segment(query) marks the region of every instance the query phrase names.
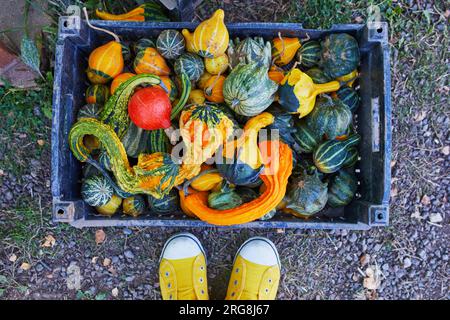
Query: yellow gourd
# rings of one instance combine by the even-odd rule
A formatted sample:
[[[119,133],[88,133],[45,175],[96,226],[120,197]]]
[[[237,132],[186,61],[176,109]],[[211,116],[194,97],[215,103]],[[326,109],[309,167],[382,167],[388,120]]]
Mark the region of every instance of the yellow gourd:
[[[215,75],[224,73],[227,70],[229,63],[228,55],[224,54],[220,56],[213,58],[206,58],[204,59],[206,71],[210,73],[210,74]]]
[[[107,43],[93,50],[89,56],[88,63],[87,76],[91,83],[98,84],[104,84],[121,73],[124,66],[124,61],[122,53],[122,48],[118,36],[112,32],[104,29],[92,26],[88,18],[86,8],[83,8],[86,18],[87,25],[93,29],[101,31],[113,36],[115,40]]]
[[[355,81],[358,76],[357,68],[350,73],[343,76],[337,78],[336,80],[341,81],[339,82],[344,82],[351,81],[347,84],[349,87],[353,87]]]
[[[121,198],[115,194],[113,194],[112,198],[105,205],[101,206],[95,207],[97,211],[98,212],[103,215],[111,216],[115,214],[119,208],[122,202],[122,198]]]
[[[197,86],[198,88],[203,90],[206,86],[207,81],[213,76],[208,72],[204,72],[200,78],[197,83]]]
[[[137,74],[146,73],[152,74],[160,76],[165,76],[169,75],[171,71],[166,62],[164,58],[158,52],[155,48],[148,47],[144,50],[138,52],[134,61],[134,70]]]
[[[276,38],[272,41],[272,58],[275,59],[275,64],[279,66],[283,66],[289,64],[295,56],[297,51],[301,46],[300,40],[297,38],[280,37]]]
[[[183,29],[182,32],[183,37],[184,35],[185,40],[186,50],[191,53],[195,53],[197,52],[194,45],[193,38],[193,33],[190,33],[187,29]]]
[[[229,41],[229,34],[224,22],[224,11],[218,8],[210,18],[200,23],[195,30],[193,36],[193,45],[198,55],[207,58],[219,57],[225,53],[228,47]]]
[[[203,104],[205,101],[205,96],[202,89],[195,89],[190,92],[188,100],[188,104]]]

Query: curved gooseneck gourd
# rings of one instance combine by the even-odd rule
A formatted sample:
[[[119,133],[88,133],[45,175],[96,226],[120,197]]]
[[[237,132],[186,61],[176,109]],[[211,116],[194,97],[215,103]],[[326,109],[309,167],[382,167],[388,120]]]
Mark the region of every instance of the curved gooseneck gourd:
[[[97,9],[96,12],[97,17],[103,20],[124,21],[135,21],[142,22],[146,21],[161,22],[166,22],[171,20],[163,13],[162,8],[159,4],[153,1],[154,2],[148,2],[133,9],[123,14],[119,14],[117,15],[108,13]]]
[[[169,154],[160,152],[149,154],[139,154],[137,165],[131,167],[128,161],[125,149],[118,136],[110,126],[94,119],[88,118],[83,118],[73,125],[69,134],[69,145],[75,157],[82,162],[93,162],[88,149],[84,146],[83,137],[87,135],[92,135],[99,139],[109,156],[111,170],[112,170],[120,188],[126,192],[134,194],[142,193],[151,195],[158,199],[169,193],[172,187],[180,184],[198,174],[201,166],[178,164],[174,162]]]
[[[266,164],[264,173],[261,178],[266,187],[260,197],[232,209],[222,210],[212,209],[208,207],[208,192],[194,192],[188,195],[180,192],[181,201],[185,209],[202,220],[215,225],[233,225],[245,223],[255,220],[263,216],[275,208],[281,201],[285,194],[289,176],[291,176],[293,159],[291,150],[288,145],[280,141],[272,141],[268,140],[260,143],[259,147],[261,151],[265,150],[269,151],[262,153],[263,160]]]

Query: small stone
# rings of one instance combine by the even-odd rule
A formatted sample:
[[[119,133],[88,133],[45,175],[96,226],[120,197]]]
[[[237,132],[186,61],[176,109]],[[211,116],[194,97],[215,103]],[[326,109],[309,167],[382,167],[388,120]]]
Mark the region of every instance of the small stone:
[[[412,265],[411,259],[408,257],[407,257],[403,259],[403,268],[407,269],[408,268]]]
[[[40,264],[37,264],[35,268],[37,272],[40,272],[45,268],[41,265],[43,264],[38,263]]]
[[[443,219],[440,213],[431,213],[429,217],[429,221],[432,223],[439,223],[443,221]]]
[[[356,233],[352,233],[349,240],[351,243],[355,243],[357,239],[357,237]]]
[[[382,245],[380,244],[375,244],[374,249],[375,252],[381,251],[380,250],[382,247]]]
[[[362,267],[363,267],[370,263],[370,255],[368,254],[363,254],[360,258],[360,263]]]
[[[126,250],[124,253],[124,255],[126,258],[131,260],[134,259],[134,255],[132,251],[130,250]]]
[[[135,276],[129,276],[124,279],[128,282],[132,282],[135,278]]]
[[[123,231],[124,234],[127,235],[131,235],[132,234],[132,230],[128,228],[124,228]]]
[[[382,270],[385,271],[389,270],[389,265],[386,263],[382,265]]]
[[[113,288],[111,292],[112,296],[114,297],[118,297],[119,292],[118,288]]]
[[[12,192],[8,191],[9,192],[6,192],[5,196],[7,201],[11,201],[13,198],[13,196]]]
[[[112,263],[117,264],[119,261],[119,257],[117,256],[113,256],[112,259]]]
[[[418,251],[418,254],[421,259],[425,260],[427,259],[427,255],[425,251],[425,250],[422,249]]]

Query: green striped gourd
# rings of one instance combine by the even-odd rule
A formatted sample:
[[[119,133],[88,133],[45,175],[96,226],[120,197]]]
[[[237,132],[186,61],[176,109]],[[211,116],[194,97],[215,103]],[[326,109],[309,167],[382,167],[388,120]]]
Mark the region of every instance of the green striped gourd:
[[[335,140],[329,140],[324,142],[320,144],[314,152],[313,157],[314,163],[319,170],[324,173],[332,173],[337,171],[343,167],[348,156],[351,148],[357,145],[361,138],[359,134],[352,134],[348,139],[343,141]]]
[[[157,76],[148,74],[140,74],[130,78],[120,85],[105,105],[100,116],[100,120],[112,127],[121,139],[130,125],[130,119],[128,115],[128,102],[136,87],[144,85],[158,85],[161,83],[161,79]]]
[[[160,130],[153,130],[149,131],[148,142],[148,152],[150,153],[161,152],[165,152],[165,153],[169,152],[170,143],[168,138],[163,129],[158,129]]]
[[[129,45],[122,43],[121,44],[122,49],[122,53],[123,59],[125,64],[129,63],[131,60],[131,53]]]
[[[169,30],[165,30],[161,32],[157,39],[156,44],[157,49],[160,54],[165,58],[171,60],[176,59],[181,56],[181,55],[185,50],[185,42],[184,38],[181,33],[176,30],[170,29]]]
[[[150,196],[148,196],[149,209],[153,212],[160,214],[177,213],[180,209],[179,203],[180,203],[178,190],[172,189],[169,194],[166,195],[160,199]]]
[[[292,180],[289,185],[288,192],[285,198],[286,204],[285,208],[283,209],[292,214],[299,217],[308,217],[317,213],[323,209],[326,205],[328,196],[327,193],[327,183],[320,180],[320,179],[316,169],[313,174],[308,174],[304,172],[300,175]]]
[[[328,191],[328,204],[332,207],[339,207],[344,206],[349,204],[354,197],[355,193],[357,189],[357,179],[354,173],[349,170],[340,170],[338,173],[330,178],[329,186]]]
[[[142,153],[145,153],[147,150],[149,135],[149,131],[138,127],[131,121],[127,130],[121,139],[121,141],[125,148],[126,152],[129,157],[136,158]]]
[[[271,80],[268,76],[268,68],[255,62],[248,64],[241,63],[232,70],[224,82],[223,93],[225,101],[230,108],[237,114],[245,116],[253,116],[259,114],[269,107],[274,100],[275,94],[278,88],[278,84]]]
[[[208,196],[208,207],[219,210],[223,210],[232,209],[241,205],[243,202],[240,196],[233,190],[228,190],[224,191],[211,192]]]
[[[309,76],[310,76],[314,83],[318,84],[322,84],[327,83],[333,80],[333,79],[330,78],[324,71],[317,67],[314,67],[304,72]]]
[[[344,168],[351,167],[355,165],[358,160],[359,156],[359,154],[357,148],[350,148],[346,159],[343,165]]]
[[[141,195],[134,195],[123,200],[122,207],[123,205],[123,213],[127,215],[129,215],[133,217],[136,217],[144,213],[146,205],[145,204],[145,200],[143,196]]]
[[[338,99],[331,99],[329,96],[325,95],[318,99],[314,108],[306,119],[306,124],[320,137],[326,136],[326,138],[332,140],[346,133],[352,120],[352,114],[349,108]]]
[[[175,74],[180,75],[183,73],[187,74],[190,80],[195,82],[199,80],[201,75],[204,73],[204,64],[202,58],[197,55],[193,53],[187,53],[182,54],[175,62],[174,67]]]
[[[98,119],[102,110],[102,106],[98,104],[86,104],[79,109],[77,116],[77,120],[81,119],[82,118],[91,118]]]
[[[102,150],[99,155],[98,160],[99,163],[104,169],[108,171],[112,171],[110,162],[109,157],[106,151],[104,150]]]
[[[297,58],[300,63],[303,67],[310,68],[318,64],[319,61],[321,56],[321,46],[319,42],[314,40],[312,40],[303,44],[300,48],[297,53]]]
[[[234,41],[230,41],[227,53],[231,67],[234,68],[240,63],[248,64],[253,62],[257,62],[264,66],[268,68],[270,67],[271,59],[271,45],[270,41],[265,42],[262,37],[258,37],[252,38],[248,37],[242,41],[237,37]]]
[[[307,122],[303,119],[295,122],[295,131],[293,135],[295,141],[299,147],[301,153],[312,153],[316,148],[319,144],[321,140],[321,137],[315,133],[315,131],[310,128],[306,123]]]
[[[141,51],[143,51],[147,48],[156,48],[156,46],[153,40],[146,38],[142,38],[140,39],[134,43],[133,42],[132,48],[135,55]]]
[[[81,197],[88,205],[93,206],[102,206],[106,204],[112,197],[114,192],[112,187],[108,180],[101,175],[95,175],[87,178],[83,181],[81,189]]]
[[[82,175],[83,179],[85,179],[92,176],[97,175],[101,175],[101,173],[97,168],[90,164],[85,164],[82,169]]]
[[[355,38],[345,33],[341,33],[339,34],[331,34],[325,37],[321,44],[322,49],[321,54],[321,58],[318,65],[333,79],[346,75],[356,69],[359,63],[360,55],[358,44]]]
[[[350,110],[350,111],[354,113],[357,109],[359,105],[360,101],[360,98],[357,92],[352,88],[348,86],[343,86],[336,92],[337,96]]]
[[[93,84],[95,85],[90,85],[86,90],[85,94],[86,102],[89,104],[98,104],[102,105],[105,104],[108,99],[110,95],[110,91],[108,87],[108,86],[101,84]]]

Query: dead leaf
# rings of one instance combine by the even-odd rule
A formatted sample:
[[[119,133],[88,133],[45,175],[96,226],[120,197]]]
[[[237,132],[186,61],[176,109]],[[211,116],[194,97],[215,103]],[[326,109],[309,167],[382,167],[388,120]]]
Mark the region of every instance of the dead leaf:
[[[108,272],[109,272],[113,275],[117,275],[117,272],[113,266],[112,265],[109,269],[108,267]]]
[[[14,263],[17,259],[16,253],[15,255],[14,253],[10,255],[8,259],[10,262]]]
[[[427,114],[425,111],[420,111],[422,112],[417,113],[413,118],[415,122],[420,122],[424,120],[426,118]]]
[[[396,160],[392,160],[390,164],[391,168],[393,168],[396,164]]]
[[[27,135],[23,133],[20,133],[19,136],[19,138],[23,139],[27,137]]]
[[[362,267],[363,267],[370,263],[370,258],[371,258],[369,254],[363,254],[360,258],[360,263]]]
[[[381,281],[380,277],[381,273],[379,269],[375,266],[370,266],[366,269],[365,274],[366,272],[366,277],[363,281],[363,285],[366,289],[371,290],[376,290],[380,287]]]
[[[432,213],[431,215],[430,213],[429,221],[432,223],[439,223],[443,221],[442,215],[439,213]]]
[[[0,176],[3,176],[4,174],[4,170],[0,169]]]
[[[285,229],[281,228],[277,228],[276,231],[278,234],[284,234],[285,233]]]
[[[441,152],[445,155],[446,155],[446,156],[450,154],[450,146],[446,146],[442,148]]]
[[[99,257],[95,256],[91,259],[91,263],[94,264],[96,264],[98,260],[98,258]]]
[[[101,229],[100,229],[95,232],[95,241],[97,245],[98,245],[104,242],[106,238],[106,236],[105,232]]]
[[[360,24],[364,22],[364,19],[360,16],[356,16],[354,19],[357,24]]]
[[[45,143],[45,141],[41,139],[38,139],[37,142],[39,146],[43,146]]]
[[[421,216],[420,212],[416,206],[414,213],[411,214],[411,218],[418,219],[418,220],[422,220],[422,216]]]
[[[395,187],[394,186],[391,190],[390,194],[391,198],[392,198],[396,197],[398,193],[398,189]]]
[[[56,239],[51,235],[47,235],[44,240],[43,245],[42,243],[41,247],[53,247],[55,245],[56,241]]]
[[[24,270],[25,271],[29,270],[31,267],[31,265],[29,263],[23,262],[20,267],[20,269]]]
[[[445,19],[446,18],[449,18],[450,16],[450,9],[447,9],[444,14]]]
[[[426,195],[424,195],[421,200],[421,203],[426,206],[428,206],[430,203],[431,202],[429,197]]]
[[[103,261],[103,265],[104,267],[108,267],[111,263],[111,259],[107,258],[106,257]]]
[[[118,288],[113,288],[111,292],[112,296],[114,297],[118,297],[119,292]]]

